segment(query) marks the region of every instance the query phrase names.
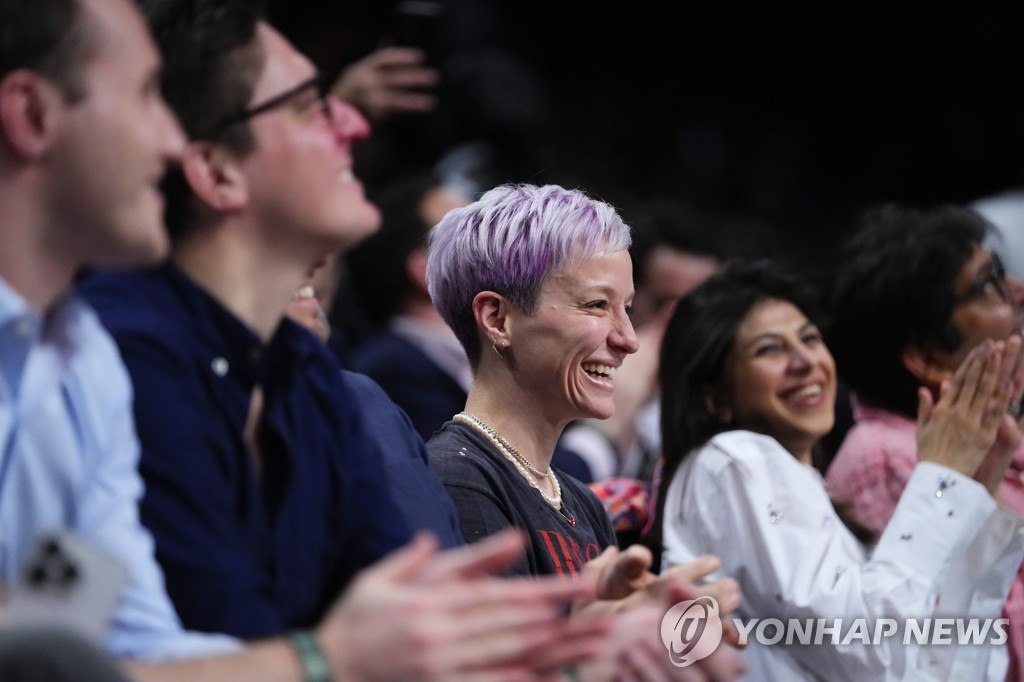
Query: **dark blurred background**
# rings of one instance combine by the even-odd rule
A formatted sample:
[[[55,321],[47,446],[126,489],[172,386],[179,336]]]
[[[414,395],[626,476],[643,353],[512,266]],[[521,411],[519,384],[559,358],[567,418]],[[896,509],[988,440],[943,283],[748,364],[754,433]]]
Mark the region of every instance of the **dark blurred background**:
[[[490,139],[491,151],[461,162],[488,181],[527,180],[580,187],[625,209],[655,196],[673,196],[714,212],[752,249],[775,248],[811,268],[824,266],[855,212],[878,200],[965,202],[1024,183],[1024,52],[1020,44],[1022,11],[1019,7],[932,3],[921,8],[835,3],[795,9],[769,7],[770,3],[683,3],[655,0],[600,4],[557,0],[448,0],[431,53],[443,76],[441,108],[428,117],[389,121],[376,126],[374,138],[358,148],[357,171],[371,189],[416,166],[434,163],[453,148],[476,139]],[[400,32],[393,2],[383,0],[292,0],[271,5],[273,21],[330,75]]]

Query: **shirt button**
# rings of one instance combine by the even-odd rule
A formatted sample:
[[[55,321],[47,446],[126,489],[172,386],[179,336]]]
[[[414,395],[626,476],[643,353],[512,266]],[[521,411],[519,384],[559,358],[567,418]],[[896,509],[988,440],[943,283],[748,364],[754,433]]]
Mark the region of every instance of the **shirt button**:
[[[211,366],[212,371],[218,376],[223,377],[228,373],[229,367],[228,361],[222,357],[212,359]]]

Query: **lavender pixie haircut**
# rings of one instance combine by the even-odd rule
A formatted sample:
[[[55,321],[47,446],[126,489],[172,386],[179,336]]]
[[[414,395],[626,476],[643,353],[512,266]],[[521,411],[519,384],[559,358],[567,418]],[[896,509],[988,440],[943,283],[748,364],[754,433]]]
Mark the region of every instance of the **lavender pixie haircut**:
[[[521,184],[500,186],[485,193],[474,203],[448,212],[428,235],[427,283],[435,308],[459,339],[474,369],[479,365],[481,345],[471,303],[482,290],[500,293],[527,315],[535,313],[542,286],[554,272],[564,267],[581,263],[599,253],[628,249],[631,242],[629,230],[613,207],[577,191],[554,185],[539,186]]]

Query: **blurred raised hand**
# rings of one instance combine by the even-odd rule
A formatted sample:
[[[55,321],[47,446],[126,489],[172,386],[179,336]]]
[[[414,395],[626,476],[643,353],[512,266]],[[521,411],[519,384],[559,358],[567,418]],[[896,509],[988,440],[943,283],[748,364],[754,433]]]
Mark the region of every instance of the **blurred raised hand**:
[[[380,48],[345,68],[332,86],[332,94],[356,106],[373,121],[381,121],[393,116],[404,114],[428,113],[436,107],[437,99],[431,91],[439,80],[439,72],[427,65],[425,53],[420,49],[409,47],[390,46]]]

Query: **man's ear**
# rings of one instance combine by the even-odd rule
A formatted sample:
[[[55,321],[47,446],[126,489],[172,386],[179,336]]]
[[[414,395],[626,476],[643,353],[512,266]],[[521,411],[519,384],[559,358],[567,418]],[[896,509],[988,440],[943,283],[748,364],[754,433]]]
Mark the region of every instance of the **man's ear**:
[[[247,184],[234,155],[220,145],[206,141],[191,142],[186,146],[182,159],[182,170],[192,190],[203,202],[213,209],[222,212],[229,212],[242,207],[247,203],[248,195]]]
[[[482,291],[475,296],[472,303],[472,308],[477,325],[485,339],[485,343],[495,344],[498,348],[504,348],[509,346],[510,327],[508,314],[509,310],[509,304],[505,297],[492,291]]]
[[[937,391],[942,383],[953,374],[951,354],[938,350],[931,346],[922,347],[915,345],[906,347],[901,355],[902,364],[917,380],[920,384]]]
[[[405,272],[408,279],[415,289],[423,296],[429,297],[426,274],[428,255],[427,249],[423,248],[417,248],[407,256],[405,267]]]
[[[4,143],[15,156],[28,160],[41,158],[47,153],[57,128],[57,122],[63,103],[63,95],[57,86],[46,81],[38,75],[26,69],[20,69],[11,72],[0,81],[0,129]]]

